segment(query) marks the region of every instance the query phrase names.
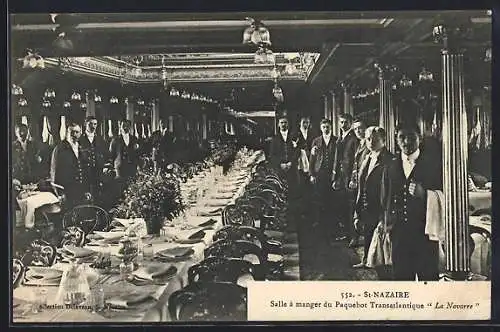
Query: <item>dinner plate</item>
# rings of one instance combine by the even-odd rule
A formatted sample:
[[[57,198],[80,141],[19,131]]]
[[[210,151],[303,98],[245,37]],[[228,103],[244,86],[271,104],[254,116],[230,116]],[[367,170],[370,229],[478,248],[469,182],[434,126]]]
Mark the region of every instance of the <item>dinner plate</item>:
[[[138,304],[148,301],[152,298],[149,293],[133,292],[132,293],[128,293],[115,297],[106,300],[106,304],[110,305],[113,308],[119,308],[126,309]]]
[[[106,232],[98,231],[94,231],[95,234],[107,240],[116,239],[117,239],[121,238],[125,236],[125,231],[114,231]]]
[[[94,251],[86,248],[67,245],[62,248],[61,253],[61,254],[70,258],[85,258],[90,257],[98,253]]]

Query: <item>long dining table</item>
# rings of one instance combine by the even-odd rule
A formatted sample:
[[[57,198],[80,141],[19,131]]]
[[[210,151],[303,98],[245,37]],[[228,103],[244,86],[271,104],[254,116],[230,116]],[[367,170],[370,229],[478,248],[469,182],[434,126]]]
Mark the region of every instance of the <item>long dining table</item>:
[[[82,268],[87,278],[91,292],[95,293],[97,289],[103,290],[106,303],[103,310],[95,310],[89,307],[66,307],[57,302],[58,286],[33,286],[21,285],[13,290],[13,323],[100,322],[108,323],[115,322],[152,322],[171,321],[168,308],[168,300],[171,294],[188,285],[188,269],[204,259],[204,250],[212,243],[215,232],[223,226],[221,212],[224,206],[233,203],[244,191],[245,186],[250,182],[252,165],[264,159],[264,153],[259,150],[237,159],[234,166],[223,176],[217,168],[208,169],[180,186],[186,200],[194,192],[195,199],[185,213],[164,226],[160,236],[142,238],[142,245],[149,245],[155,253],[174,248],[192,248],[192,254],[184,259],[167,263],[176,271],[167,281],[137,285],[126,280],[118,273],[104,273],[90,267],[89,263],[83,263]],[[112,299],[134,295],[147,294],[146,299],[140,303],[118,308],[109,305]],[[98,246],[88,244],[83,247],[96,252],[107,253],[112,257],[116,257],[118,253],[118,246]],[[205,234],[195,243],[187,244],[189,236],[201,230]],[[58,262],[50,268],[65,272],[69,267],[68,263]],[[138,264],[145,267],[151,264],[159,264],[151,257],[146,257]],[[46,305],[36,306],[39,310],[31,310],[41,293],[44,297]],[[203,225],[211,220],[212,225]]]

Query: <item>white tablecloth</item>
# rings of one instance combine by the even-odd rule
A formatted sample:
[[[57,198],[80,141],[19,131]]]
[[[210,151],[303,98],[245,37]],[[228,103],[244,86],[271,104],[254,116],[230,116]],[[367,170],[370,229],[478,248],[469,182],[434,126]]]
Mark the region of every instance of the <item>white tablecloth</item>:
[[[195,212],[207,212],[214,209],[210,206],[202,207],[198,206],[195,210],[187,211],[187,218],[180,217],[169,226],[164,227],[164,231],[162,237],[151,240],[155,252],[170,248],[182,246],[193,248],[194,254],[187,260],[173,264],[177,269],[177,274],[166,285],[158,286],[153,297],[158,300],[145,312],[137,313],[132,308],[128,310],[126,317],[122,315],[118,318],[114,319],[105,318],[101,315],[85,310],[45,310],[37,314],[30,314],[25,318],[13,321],[18,322],[89,322],[158,321],[170,321],[167,307],[168,299],[172,293],[186,286],[188,282],[188,268],[204,259],[204,250],[212,243],[215,232],[222,227],[221,214],[209,217],[197,216]],[[242,174],[239,169],[228,173],[220,182],[215,184],[215,190],[211,190],[212,195],[220,194],[216,188],[225,188],[236,181],[240,182],[231,199],[223,199],[228,205],[244,192],[244,186],[251,180],[250,169],[248,165],[244,168],[246,177],[243,182],[239,179]],[[195,244],[180,244],[173,242],[165,242],[165,239],[169,239],[175,236],[182,237],[199,230],[198,225],[210,219],[218,221],[209,229],[205,230],[203,241]],[[26,299],[30,297],[29,293],[32,293],[33,287],[21,286],[14,290],[14,298]],[[111,247],[105,248],[91,246],[87,248],[97,251],[106,251],[112,254],[118,251],[118,247]],[[263,153],[257,150],[248,161],[248,164],[263,158]],[[58,287],[48,287],[48,298],[54,298]],[[66,269],[68,265],[60,264],[55,268]],[[191,230],[185,230],[186,226],[192,226]],[[190,187],[189,183],[183,187]]]

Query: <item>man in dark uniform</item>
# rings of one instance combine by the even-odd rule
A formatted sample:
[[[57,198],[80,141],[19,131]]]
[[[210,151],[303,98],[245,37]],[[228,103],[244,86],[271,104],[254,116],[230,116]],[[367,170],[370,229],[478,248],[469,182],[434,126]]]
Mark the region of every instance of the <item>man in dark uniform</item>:
[[[102,182],[102,178],[104,165],[107,160],[108,153],[106,143],[104,139],[96,133],[98,122],[96,118],[92,116],[87,117],[85,122],[86,128],[85,132],[79,140],[81,148],[87,162],[87,166],[89,171],[89,183],[91,192],[94,202],[100,201]]]
[[[81,128],[79,124],[74,123],[70,123],[67,129],[66,139],[59,143],[54,149],[52,153],[51,168],[50,173],[52,182],[56,184],[64,187],[64,192],[66,199],[64,207],[68,209],[86,202],[91,198],[90,189],[88,178],[88,171],[79,142],[81,134]]]
[[[330,120],[324,118],[320,123],[320,128],[322,135],[314,139],[312,143],[310,162],[310,180],[313,185],[315,194],[314,193],[316,220],[323,228],[329,240],[337,234],[338,226],[334,219],[334,206],[332,209],[332,189],[333,173],[335,150],[337,138],[332,133],[332,128]]]
[[[354,222],[356,218],[354,208],[355,203],[357,194],[358,186],[358,180],[361,166],[366,157],[371,151],[367,148],[365,137],[366,126],[362,120],[355,120],[352,125],[352,129],[358,139],[358,143],[356,151],[354,157],[354,162],[350,180],[349,182],[348,191],[349,197],[352,203],[353,209],[353,223],[347,223],[347,229],[350,234],[351,240],[348,247],[353,247],[358,244],[359,234],[354,227]]]
[[[130,133],[131,125],[131,120],[126,120],[122,122],[121,135],[113,139],[110,145],[110,156],[113,162],[117,179],[120,179],[125,182],[136,175],[139,162],[139,146],[138,139]]]
[[[310,159],[310,154],[312,146],[312,142],[314,138],[311,132],[310,125],[310,118],[304,115],[300,120],[300,125],[298,132],[294,136],[294,141],[297,141],[297,146],[299,150],[305,151],[305,152],[308,163]],[[309,170],[299,169],[298,185],[298,189],[300,198],[300,212],[303,216],[307,215],[308,210],[310,210],[311,196],[311,185],[309,177]]]
[[[12,172],[13,178],[19,180],[22,184],[26,184],[35,182],[38,180],[39,170],[42,159],[40,152],[34,142],[28,139],[28,127],[23,123],[15,125],[15,129],[16,139],[13,143],[12,152]]]
[[[275,136],[273,138],[271,142],[269,159],[271,164],[281,175],[287,181],[288,187],[288,196],[289,212],[288,223],[293,231],[296,225],[295,212],[297,195],[298,173],[298,162],[300,150],[299,151],[297,141],[293,139],[292,135],[289,131],[289,124],[285,114],[282,114],[279,119],[278,122],[279,133]]]
[[[393,222],[391,235],[393,250],[393,271],[395,280],[416,280],[416,275],[420,281],[438,280],[439,276],[438,264],[439,260],[438,242],[430,241],[425,232],[427,205],[427,190],[442,190],[443,186],[442,169],[442,161],[419,147],[421,139],[418,129],[413,126],[405,126],[397,129],[397,143],[401,151],[389,169],[389,176],[391,183],[391,202],[390,211]]]
[[[348,186],[354,163],[355,152],[359,143],[358,140],[351,127],[353,118],[350,114],[343,114],[339,116],[339,122],[341,134],[337,140],[336,145],[334,168],[334,180],[333,185],[336,209],[337,223],[339,224],[339,233],[335,240],[340,240],[346,238],[349,233],[347,224],[352,222],[352,205],[348,191]]]

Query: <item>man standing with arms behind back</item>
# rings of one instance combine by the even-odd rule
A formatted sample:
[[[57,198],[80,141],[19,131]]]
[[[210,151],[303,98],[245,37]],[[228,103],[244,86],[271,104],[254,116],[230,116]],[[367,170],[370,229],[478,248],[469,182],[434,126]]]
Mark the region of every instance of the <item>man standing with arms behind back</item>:
[[[353,122],[352,129],[359,141],[357,147],[354,157],[354,163],[349,183],[348,190],[349,198],[352,204],[353,208],[352,210],[354,215],[350,216],[354,219],[356,218],[354,208],[359,182],[358,184],[358,180],[361,166],[366,157],[370,152],[370,151],[367,147],[365,136],[366,127],[364,122],[358,119]],[[351,240],[348,247],[353,247],[357,245],[359,238],[359,234],[356,230],[354,226],[354,221],[353,219],[353,223],[347,223],[348,229],[350,233]]]
[[[316,214],[316,221],[323,227],[327,240],[336,235],[338,225],[333,221],[334,212],[332,208],[332,180],[336,142],[337,138],[332,133],[332,128],[330,120],[324,118],[320,123],[320,128],[322,135],[314,139],[312,145],[310,161],[310,180],[313,185],[315,193],[314,198],[316,202],[315,210]]]
[[[366,145],[370,152],[361,164],[359,179],[359,186],[355,206],[356,215],[360,217],[355,221],[354,226],[357,230],[363,225],[364,245],[364,255],[361,263],[354,265],[354,268],[360,268],[365,267],[369,249],[374,231],[378,224],[382,219],[386,206],[386,202],[388,198],[386,193],[387,187],[385,183],[387,175],[387,168],[393,160],[393,156],[387,149],[385,145],[386,139],[386,133],[384,129],[380,127],[369,127],[366,131]]]
[[[336,222],[339,226],[339,233],[335,240],[341,240],[347,237],[350,232],[345,229],[347,224],[352,222],[352,201],[349,199],[348,186],[352,173],[355,153],[358,145],[358,139],[351,128],[353,117],[349,114],[341,114],[339,117],[339,123],[341,131],[341,136],[337,139],[336,146],[334,168],[334,180],[333,185],[335,200],[336,210],[335,210],[337,218]]]
[[[424,149],[420,149],[421,138],[417,126],[404,126],[397,129],[397,143],[401,151],[389,169],[389,176],[391,183],[391,201],[390,212],[393,225],[391,230],[393,271],[395,280],[415,281],[417,275],[419,281],[428,281],[439,280],[439,259],[438,242],[431,241],[425,233],[427,206],[427,190],[442,190],[443,184],[441,160],[437,160]]]
[[[272,166],[286,179],[288,186],[289,215],[288,222],[292,229],[292,230],[296,227],[294,209],[296,204],[291,204],[296,198],[297,194],[298,172],[298,160],[300,151],[298,147],[297,141],[293,139],[292,135],[289,131],[289,124],[285,114],[282,114],[278,121],[278,134],[274,136],[271,142],[269,159]]]

